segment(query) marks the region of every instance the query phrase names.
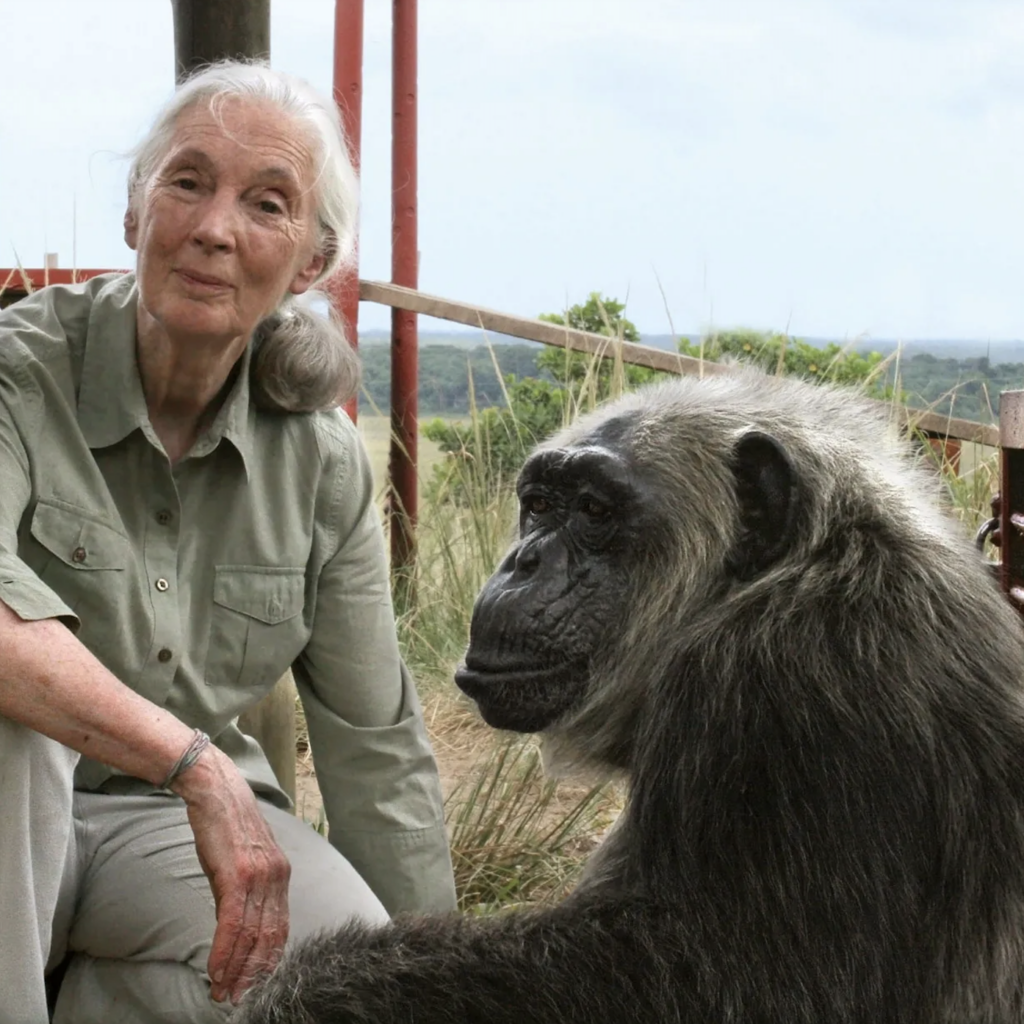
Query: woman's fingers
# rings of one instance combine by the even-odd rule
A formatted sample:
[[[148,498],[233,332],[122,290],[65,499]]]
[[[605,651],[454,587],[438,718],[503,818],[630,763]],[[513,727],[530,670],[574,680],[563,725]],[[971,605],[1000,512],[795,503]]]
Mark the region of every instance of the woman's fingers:
[[[288,934],[288,882],[290,867],[285,857],[275,847],[263,877],[263,886],[251,888],[237,943],[232,955],[232,962],[241,964],[237,980],[231,989],[231,1001],[237,1003],[257,978],[273,970],[281,956]]]
[[[290,865],[274,839],[250,789],[229,759],[214,751],[204,773],[197,772],[179,791],[186,801],[201,866],[210,881],[216,905],[217,923],[208,963],[213,1000],[237,1002],[257,977],[274,969],[288,936],[288,889]],[[192,769],[182,777],[183,781],[193,774]]]
[[[217,900],[217,923],[207,967],[211,980],[211,997],[219,1002],[224,1000],[236,980],[237,970],[234,960],[234,954],[243,922],[247,895],[243,889],[227,886],[228,891]],[[211,876],[211,882],[216,897],[218,885]]]

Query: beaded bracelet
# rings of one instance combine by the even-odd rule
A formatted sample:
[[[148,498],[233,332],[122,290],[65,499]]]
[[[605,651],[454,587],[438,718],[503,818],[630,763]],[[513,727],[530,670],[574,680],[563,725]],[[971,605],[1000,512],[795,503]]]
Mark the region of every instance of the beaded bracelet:
[[[196,729],[190,742],[184,751],[172,767],[162,784],[162,788],[167,789],[176,778],[194,765],[202,753],[210,743],[210,737],[201,730]]]

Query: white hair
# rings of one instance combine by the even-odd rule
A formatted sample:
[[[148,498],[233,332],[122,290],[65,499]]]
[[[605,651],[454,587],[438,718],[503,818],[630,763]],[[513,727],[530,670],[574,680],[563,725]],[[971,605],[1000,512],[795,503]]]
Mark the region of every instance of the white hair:
[[[273,69],[262,61],[225,60],[203,67],[187,78],[158,113],[152,127],[133,152],[128,178],[128,207],[134,207],[144,187],[171,146],[180,115],[200,104],[206,104],[216,117],[225,100],[237,98],[267,103],[292,120],[306,135],[312,147],[316,171],[312,185],[315,205],[317,251],[326,261],[316,280],[320,282],[351,261],[355,248],[358,207],[358,182],[336,105],[300,78]],[[330,407],[353,396],[359,384],[359,362],[336,315],[325,317],[313,312],[311,299],[322,297],[332,307],[327,294],[307,292],[301,303],[287,294],[276,311],[262,322],[254,333],[252,384],[254,398],[261,407],[280,412],[301,412]]]
[[[132,203],[172,144],[178,118],[186,111],[204,102],[216,116],[225,99],[241,98],[270,104],[304,130],[312,146],[317,168],[313,186],[320,253],[327,260],[318,280],[328,277],[353,256],[358,207],[358,184],[336,105],[302,79],[270,68],[265,62],[225,60],[201,68],[182,83],[170,101],[160,110],[149,132],[134,150],[128,180],[129,202]]]

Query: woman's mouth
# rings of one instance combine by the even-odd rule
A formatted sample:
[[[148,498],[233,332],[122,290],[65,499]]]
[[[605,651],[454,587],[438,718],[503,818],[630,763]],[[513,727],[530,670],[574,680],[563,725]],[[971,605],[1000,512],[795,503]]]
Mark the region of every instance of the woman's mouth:
[[[212,292],[229,290],[233,286],[228,282],[214,276],[180,268],[175,271],[180,278],[193,288]]]

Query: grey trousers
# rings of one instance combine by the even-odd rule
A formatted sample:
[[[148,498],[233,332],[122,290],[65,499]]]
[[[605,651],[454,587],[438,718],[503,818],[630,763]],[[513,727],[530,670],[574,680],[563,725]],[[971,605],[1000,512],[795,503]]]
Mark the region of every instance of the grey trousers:
[[[225,1021],[231,1007],[210,1001],[206,964],[215,923],[213,896],[198,862],[183,803],[171,794],[109,794],[73,792],[72,777],[77,755],[46,737],[0,717],[0,1024],[48,1024],[44,974],[70,957],[53,1018],[54,1024],[201,1024]],[[383,907],[348,862],[307,824],[261,800],[260,806],[291,864],[289,943],[357,916],[372,923],[388,920]]]

